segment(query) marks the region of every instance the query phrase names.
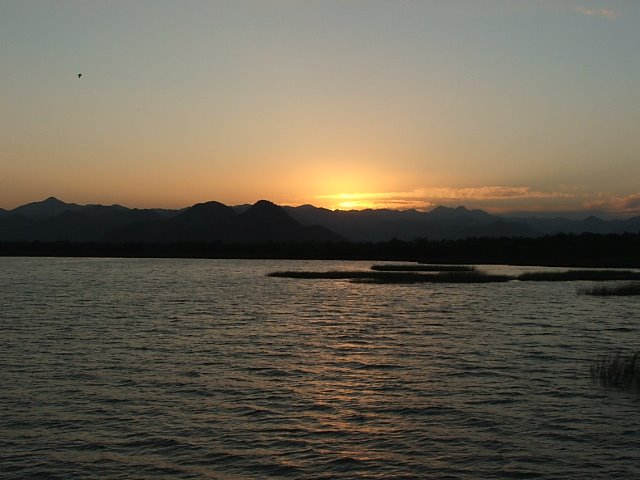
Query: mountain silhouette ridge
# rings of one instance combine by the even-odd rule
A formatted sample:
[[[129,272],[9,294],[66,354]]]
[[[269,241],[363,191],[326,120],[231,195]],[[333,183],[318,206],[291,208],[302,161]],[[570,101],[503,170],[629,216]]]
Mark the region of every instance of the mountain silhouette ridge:
[[[623,219],[603,219],[592,214],[578,220],[561,217],[515,217],[494,215],[479,209],[439,206],[430,211],[377,209],[355,210],[332,210],[307,204],[294,207],[289,206],[281,207],[268,200],[260,200],[251,205],[228,206],[216,200],[198,203],[186,208],[176,210],[155,208],[143,209],[130,208],[120,205],[109,205],[65,203],[53,196],[42,201],[29,203],[10,210],[0,209],[0,240],[9,241],[94,241],[155,243],[178,242],[196,242],[333,241],[386,241],[391,239],[412,240],[416,238],[443,239],[458,239],[470,237],[534,237],[559,233],[619,233],[640,231],[640,216]]]
[[[51,196],[41,201],[33,202],[17,207],[9,212],[13,214],[19,214],[34,218],[45,218],[55,216],[66,211],[79,209],[83,207],[74,203],[66,203],[52,196]]]

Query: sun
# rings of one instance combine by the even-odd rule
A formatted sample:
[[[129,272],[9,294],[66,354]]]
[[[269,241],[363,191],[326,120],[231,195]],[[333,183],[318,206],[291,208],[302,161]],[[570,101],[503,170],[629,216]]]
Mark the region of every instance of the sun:
[[[376,208],[377,203],[369,198],[368,199],[366,194],[350,193],[342,193],[338,194],[321,196],[332,202],[328,207],[333,210],[339,209],[340,210],[359,210]]]
[[[339,193],[337,194],[320,195],[315,197],[320,200],[324,207],[333,210],[358,210],[384,208],[386,203],[383,198],[378,198],[380,194],[364,193]]]
[[[356,210],[373,209],[377,207],[378,205],[374,203],[363,200],[357,200],[353,201],[346,201],[340,202],[331,207],[332,209],[345,210]]]
[[[333,210],[357,210],[387,208],[398,208],[394,192],[398,187],[400,182],[398,176],[386,171],[380,171],[370,165],[371,162],[358,161],[351,159],[330,159],[299,170],[297,177],[306,179],[303,182],[309,193],[309,203]]]

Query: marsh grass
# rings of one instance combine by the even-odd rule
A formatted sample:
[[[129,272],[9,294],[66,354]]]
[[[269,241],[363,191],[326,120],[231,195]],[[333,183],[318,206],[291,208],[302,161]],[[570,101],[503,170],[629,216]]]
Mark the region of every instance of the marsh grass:
[[[594,281],[617,280],[640,280],[640,273],[629,270],[573,270],[554,272],[532,272],[524,273],[516,277],[505,275],[489,274],[470,266],[391,264],[373,265],[369,271],[352,271],[344,270],[322,271],[279,271],[267,273],[271,277],[302,279],[315,279],[346,280],[359,283],[376,283],[381,284],[390,283],[403,284],[426,283],[485,283],[506,282],[515,279],[523,281],[572,281],[585,280]],[[594,295],[626,295],[639,294],[640,282],[631,287],[609,286],[598,287],[578,292]]]
[[[606,386],[612,386],[627,389],[634,389],[640,391],[640,352],[630,353],[618,352],[614,354],[607,354],[601,355],[590,364],[589,371],[592,380]]]
[[[343,279],[348,280],[360,278],[368,278],[376,274],[376,272],[362,271],[339,271],[277,271],[266,274],[271,277],[305,279]]]
[[[272,277],[303,279],[341,279],[361,283],[376,283],[380,284],[391,283],[402,284],[425,283],[475,283],[506,282],[514,278],[504,275],[491,275],[476,271],[458,271],[452,272],[444,271],[433,273],[382,271],[326,271],[322,272],[316,271],[278,271],[267,274]]]
[[[457,272],[449,272],[445,271],[432,274],[424,274],[413,272],[384,272],[388,275],[378,275],[368,278],[364,278],[352,279],[352,282],[357,283],[394,284],[438,283],[487,283],[508,282],[514,278],[506,275],[494,275],[481,272],[469,272],[465,271]]]
[[[640,280],[640,273],[635,272],[628,270],[567,270],[569,271],[551,272],[529,272],[519,275],[517,279],[523,281],[571,281],[588,280],[592,281],[605,280]]]
[[[626,283],[610,285],[599,285],[594,287],[578,289],[578,294],[597,296],[625,296],[640,295],[640,282],[634,282],[632,283]]]
[[[463,265],[429,265],[419,264],[421,265],[413,264],[383,264],[379,265],[375,265],[371,266],[371,270],[378,271],[403,272],[466,272],[477,271],[475,267]]]

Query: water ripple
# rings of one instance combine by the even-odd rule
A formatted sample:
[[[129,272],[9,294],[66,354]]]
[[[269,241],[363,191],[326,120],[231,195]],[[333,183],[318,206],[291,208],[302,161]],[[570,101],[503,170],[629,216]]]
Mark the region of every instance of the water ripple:
[[[611,301],[576,295],[575,283],[514,282],[494,285],[373,285],[331,281],[299,282],[265,277],[270,270],[319,269],[314,262],[1,258],[0,263],[0,432],[2,478],[203,478],[220,479],[289,478],[333,479],[346,478],[408,479],[413,478],[640,478],[640,425],[637,395],[592,385],[586,374],[586,363],[597,354],[616,348],[637,348],[639,299],[624,298]],[[322,269],[360,269],[370,265],[356,262],[324,262]]]

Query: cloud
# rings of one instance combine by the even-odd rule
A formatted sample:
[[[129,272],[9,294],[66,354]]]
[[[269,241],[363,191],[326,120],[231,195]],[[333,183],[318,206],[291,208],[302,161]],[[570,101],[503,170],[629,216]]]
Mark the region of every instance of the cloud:
[[[546,192],[534,190],[529,187],[497,186],[483,186],[481,187],[453,188],[439,188],[422,190],[423,194],[428,197],[434,199],[461,200],[466,199],[489,200],[524,199],[535,199],[568,197],[573,195],[559,192]]]
[[[463,205],[470,208],[479,208],[496,213],[503,213],[517,211],[581,211],[598,212],[622,215],[640,215],[640,192],[624,195],[609,193],[592,194],[575,187],[564,185],[557,190],[545,191],[526,186],[480,186],[456,188],[441,187],[437,188],[423,188],[407,191],[383,192],[360,192],[317,195],[318,203],[328,208],[346,210],[372,208],[385,208],[402,210],[413,209],[427,211],[438,205],[453,206]]]
[[[612,196],[601,194],[601,198],[584,204],[585,209],[590,210],[601,211],[613,213],[640,214],[640,193],[634,193],[624,196]]]
[[[618,17],[618,11],[613,9],[605,8],[595,8],[575,7],[576,11],[584,15],[609,19],[614,19]]]
[[[613,20],[620,16],[620,11],[616,8],[611,7],[611,0],[604,2],[604,0],[593,0],[589,1],[583,0],[530,0],[528,4],[530,7],[543,8],[547,10],[554,10],[559,12],[564,11],[568,11],[592,17]],[[518,0],[517,5],[523,5]],[[516,4],[515,0],[512,0],[512,4]]]
[[[461,202],[467,203],[488,202],[501,204],[509,201],[532,200],[567,199],[576,198],[575,194],[559,192],[546,192],[533,189],[529,187],[513,186],[481,186],[479,187],[451,188],[426,188],[403,192],[365,192],[329,194],[316,196],[317,199],[331,204],[330,208],[348,209],[367,208],[385,208],[426,210],[439,204]]]
[[[376,208],[385,208],[403,210],[411,209],[426,210],[435,205],[424,197],[420,190],[405,192],[376,192],[342,193],[321,195],[317,195],[315,198],[323,202],[329,202],[329,208],[336,209],[353,209]]]
[[[499,186],[482,186],[480,187],[450,188],[426,188],[403,192],[350,193],[344,193],[325,195],[321,195],[316,198],[323,199],[329,198],[338,199],[352,199],[356,198],[379,199],[504,199],[527,198],[547,198],[572,197],[574,194],[558,192],[546,192],[534,190],[529,187]]]

